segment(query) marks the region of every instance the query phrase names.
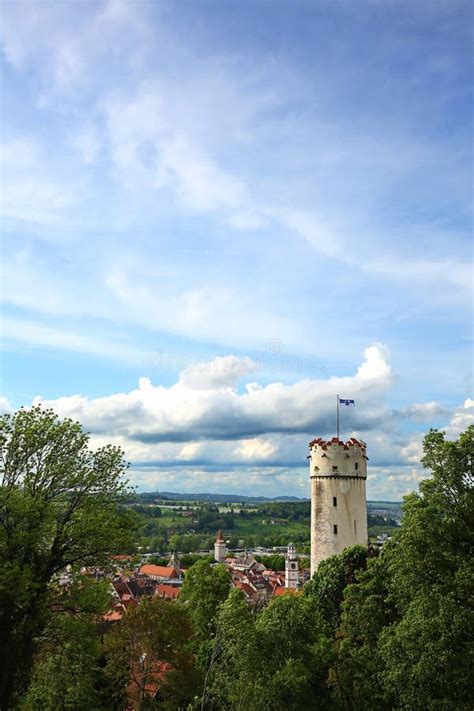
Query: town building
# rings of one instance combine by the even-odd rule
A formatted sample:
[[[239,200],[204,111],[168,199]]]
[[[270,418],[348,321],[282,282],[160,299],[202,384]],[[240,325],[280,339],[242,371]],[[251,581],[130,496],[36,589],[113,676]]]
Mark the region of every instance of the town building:
[[[311,513],[311,576],[321,561],[335,554],[341,553],[345,548],[358,544],[366,546],[368,542],[366,492],[367,464],[366,444],[362,441],[352,438],[345,442],[337,437],[327,441],[317,437],[309,443],[310,453]]]
[[[226,547],[225,540],[220,529],[217,534],[214,546],[214,557],[216,562],[221,563],[225,562],[227,552]]]
[[[285,588],[292,589],[297,589],[299,585],[299,581],[298,558],[294,544],[290,543],[288,546],[285,558]]]
[[[140,567],[139,574],[146,576],[155,582],[172,583],[172,582],[180,584],[181,580],[181,571],[176,569],[174,566],[160,566],[152,564],[145,564]]]

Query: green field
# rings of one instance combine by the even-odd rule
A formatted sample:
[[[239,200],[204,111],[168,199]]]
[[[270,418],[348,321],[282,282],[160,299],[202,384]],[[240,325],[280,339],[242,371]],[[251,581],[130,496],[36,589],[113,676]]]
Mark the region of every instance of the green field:
[[[176,548],[185,553],[212,548],[217,530],[222,529],[230,548],[262,546],[270,548],[284,546],[291,542],[295,543],[300,552],[308,553],[310,541],[310,501],[239,504],[230,504],[190,501],[165,501],[161,505],[148,502],[142,504],[139,497],[130,505],[139,515],[141,522],[138,532],[137,543],[142,551],[163,552]],[[369,537],[374,540],[381,533],[391,534],[396,528],[400,517],[400,504],[393,502],[369,502]]]

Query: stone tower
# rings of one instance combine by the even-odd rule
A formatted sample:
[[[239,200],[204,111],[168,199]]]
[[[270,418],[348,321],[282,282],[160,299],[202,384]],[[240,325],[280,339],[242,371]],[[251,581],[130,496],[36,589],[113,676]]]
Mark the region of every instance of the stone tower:
[[[341,552],[347,547],[358,544],[366,546],[368,542],[367,525],[366,489],[367,466],[366,443],[351,437],[346,443],[336,437],[328,441],[319,438],[310,441],[311,523],[311,575],[313,575],[319,563],[330,556]]]
[[[217,562],[220,563],[224,561],[226,557],[226,548],[225,541],[220,529],[217,534],[214,546],[214,557]]]
[[[290,543],[287,548],[287,552],[285,558],[285,588],[294,589],[298,588],[299,581],[298,572],[298,559],[295,547],[293,543]]]

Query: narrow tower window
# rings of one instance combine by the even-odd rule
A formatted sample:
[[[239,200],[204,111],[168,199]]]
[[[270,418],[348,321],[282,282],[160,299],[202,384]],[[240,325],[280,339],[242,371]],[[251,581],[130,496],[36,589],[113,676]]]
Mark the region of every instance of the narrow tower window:
[[[358,521],[354,520],[354,533],[357,534],[357,522]]]
[[[358,471],[359,465],[357,461],[355,464],[355,470]]]
[[[337,497],[333,497],[333,506],[336,507],[337,507]]]
[[[332,466],[332,471],[334,472],[338,471],[338,466],[336,465],[334,466]]]
[[[333,530],[334,534],[338,534],[338,528],[337,524],[334,524],[333,526]]]

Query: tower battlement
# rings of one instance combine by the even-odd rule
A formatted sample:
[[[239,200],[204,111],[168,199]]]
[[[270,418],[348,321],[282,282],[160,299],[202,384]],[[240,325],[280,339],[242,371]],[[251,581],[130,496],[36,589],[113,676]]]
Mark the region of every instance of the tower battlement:
[[[320,438],[311,441],[309,445],[311,462],[310,477],[353,477],[367,479],[367,464],[366,445],[363,441],[352,438],[345,442],[336,437],[331,440],[324,440]]]
[[[337,437],[335,437],[330,440],[325,440],[321,438],[316,438],[312,440],[309,444],[310,449],[317,448],[319,447],[324,450],[327,450],[328,446],[334,448],[342,446],[346,451],[350,451],[351,447],[358,447],[365,451],[366,449],[366,443],[353,437],[345,442]]]

